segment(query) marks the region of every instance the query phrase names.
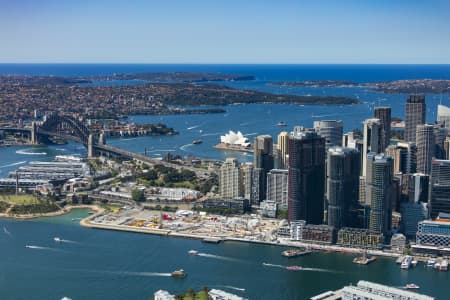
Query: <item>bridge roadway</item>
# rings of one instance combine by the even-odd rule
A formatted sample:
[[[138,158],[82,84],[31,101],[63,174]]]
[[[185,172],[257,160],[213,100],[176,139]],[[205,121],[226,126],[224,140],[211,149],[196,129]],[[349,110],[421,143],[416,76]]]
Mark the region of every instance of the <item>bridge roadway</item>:
[[[101,145],[97,144],[93,146],[100,150],[106,151],[115,154],[137,160],[138,161],[144,162],[151,165],[155,165],[157,164],[177,169],[178,170],[184,169],[192,171],[196,173],[197,177],[207,177],[211,175],[211,172],[205,169],[197,168],[190,166],[181,165],[160,160],[125,150],[119,148],[106,145]]]
[[[93,147],[99,150],[144,162],[153,165],[159,164],[168,167],[174,168],[178,170],[184,169],[192,171],[196,173],[197,177],[204,178],[210,176],[211,172],[207,170],[200,168],[196,168],[189,166],[181,165],[160,160],[156,159],[115,147],[107,145],[94,144]],[[83,144],[86,146],[89,146],[83,143],[82,139],[76,136],[63,133],[59,132],[53,132],[47,131],[41,128],[38,128],[37,133],[41,135],[53,136],[57,136]],[[0,130],[20,132],[30,132],[30,129],[24,128],[0,128]]]

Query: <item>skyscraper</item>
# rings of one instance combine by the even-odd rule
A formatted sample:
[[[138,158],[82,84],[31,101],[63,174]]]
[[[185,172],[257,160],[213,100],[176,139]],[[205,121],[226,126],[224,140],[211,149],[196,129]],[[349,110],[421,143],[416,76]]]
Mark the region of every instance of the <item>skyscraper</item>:
[[[221,167],[219,171],[219,191],[220,195],[224,198],[230,198],[230,199],[242,196],[242,188],[241,173],[240,168],[238,162],[236,158],[227,158]]]
[[[381,123],[379,119],[371,118],[373,119],[366,119],[364,122],[364,128],[363,135],[364,133],[363,150],[363,161],[362,176],[366,178],[367,168],[367,162],[366,155],[370,152],[376,153],[380,153],[384,151],[381,144],[382,140],[381,136],[382,134],[381,127]]]
[[[425,117],[426,109],[425,96],[421,95],[410,95],[407,99],[405,110],[405,133],[404,137],[407,142],[416,142],[416,126],[420,125],[425,123]]]
[[[339,120],[323,120],[319,121],[314,121],[314,129],[321,137],[325,138],[325,142],[326,150],[333,146],[342,146],[343,128],[343,122]]]
[[[258,204],[266,198],[266,175],[269,170],[273,169],[274,165],[273,150],[273,138],[269,135],[261,135],[254,138],[254,159],[253,182],[252,190],[253,190],[252,204]]]
[[[434,159],[432,162],[432,168],[430,182],[430,188],[429,207],[430,217],[434,219],[438,216],[439,212],[450,213],[450,160],[438,160]]]
[[[243,198],[250,200],[252,203],[252,194],[253,174],[253,164],[248,162],[249,163],[245,163],[241,166],[242,174],[243,194]]]
[[[374,112],[374,117],[380,120],[381,130],[381,143],[382,151],[383,153],[385,148],[389,146],[390,142],[391,130],[391,107],[375,107]]]
[[[266,199],[269,200],[274,201],[279,204],[282,208],[287,209],[288,205],[288,170],[284,169],[272,169],[267,175],[267,194]]]
[[[435,141],[433,132],[434,130],[433,125],[417,125],[416,133],[417,155],[417,172],[426,174],[430,174],[431,170],[431,161],[433,156],[435,152]]]
[[[446,154],[444,146],[445,140],[448,134],[448,130],[444,125],[443,123],[433,124],[433,131],[435,147],[434,151],[433,156],[438,159],[444,159],[446,158]]]
[[[288,145],[289,133],[287,132],[282,132],[278,135],[277,140],[277,145],[279,160],[279,168],[282,169],[287,169],[288,165]]]
[[[360,156],[359,152],[355,149],[338,147],[332,147],[328,150],[327,157],[327,197],[328,206],[327,210],[328,224],[338,230],[342,227],[355,227],[357,222],[357,217],[359,182]]]
[[[366,181],[366,194],[367,200],[370,204],[370,211],[369,230],[376,233],[389,234],[391,227],[392,210],[391,208],[392,186],[393,175],[392,172],[393,167],[392,164],[392,158],[383,154],[378,154],[373,156],[373,160],[369,162],[370,166],[368,170]]]
[[[415,143],[399,142],[395,145],[389,145],[386,149],[385,153],[393,158],[394,168],[394,174],[400,173],[405,174],[411,174],[416,172],[416,167],[417,163],[416,161],[417,149]]]
[[[308,223],[313,224],[321,224],[323,221],[324,199],[325,157],[325,139],[321,137],[312,129],[306,129],[302,127],[295,127],[293,132],[289,136],[288,152],[289,156],[288,195],[288,217],[290,222],[298,220],[304,220]]]
[[[440,123],[444,125],[444,127],[450,130],[450,108],[446,106],[439,104],[437,108],[437,119],[438,123]]]

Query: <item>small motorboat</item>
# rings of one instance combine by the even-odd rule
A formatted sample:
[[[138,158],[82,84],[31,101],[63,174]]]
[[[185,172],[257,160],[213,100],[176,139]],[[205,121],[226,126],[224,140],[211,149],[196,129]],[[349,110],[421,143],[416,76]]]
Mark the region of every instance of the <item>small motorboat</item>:
[[[409,283],[411,284],[406,284],[404,288],[407,289],[417,289],[421,288],[417,285],[413,283]]]
[[[61,238],[57,237],[55,237],[52,239],[56,242],[61,242],[62,241]]]
[[[198,251],[196,250],[189,250],[188,253],[190,255],[194,255],[192,256],[198,255]]]
[[[202,142],[202,140],[193,140],[192,143],[193,144],[195,145],[203,143]]]
[[[171,273],[171,276],[177,278],[183,278],[187,276],[186,272],[182,269],[178,269],[180,270],[176,270]]]
[[[286,122],[281,121],[277,123],[277,127],[278,126],[284,127],[288,125],[285,123]]]

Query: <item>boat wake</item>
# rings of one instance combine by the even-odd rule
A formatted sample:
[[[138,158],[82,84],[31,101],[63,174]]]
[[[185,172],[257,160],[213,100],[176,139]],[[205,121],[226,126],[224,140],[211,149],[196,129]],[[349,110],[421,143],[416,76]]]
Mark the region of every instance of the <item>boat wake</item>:
[[[187,151],[186,148],[194,145],[191,143],[189,144],[187,144],[180,147],[180,150],[185,151]]]
[[[153,149],[155,150],[146,151],[151,153],[156,152],[172,152],[177,150],[174,149]]]
[[[244,288],[240,288],[232,286],[224,285],[219,285],[216,287],[221,287],[230,289],[238,291],[243,291],[243,292],[247,290]]]
[[[204,253],[198,253],[197,256],[199,256],[209,258],[221,260],[227,261],[238,262],[245,262],[241,260],[229,257],[221,256],[212,254]]]
[[[331,273],[335,273],[334,271],[326,269],[319,268],[301,267],[302,268],[295,271],[307,271],[322,272]],[[280,265],[276,264],[272,264],[263,262],[262,264],[265,266],[270,267],[278,268],[287,270],[288,266]]]
[[[336,272],[331,270],[319,268],[315,268],[303,267],[302,270],[307,271],[321,272],[332,273],[336,273]]]
[[[47,153],[45,152],[29,152],[33,150],[32,148],[30,149],[18,150],[17,149],[16,154],[29,155],[47,155]]]
[[[223,134],[221,133],[207,133],[205,134],[200,135],[202,136],[213,136]]]
[[[118,273],[131,276],[135,276],[152,277],[170,277],[171,275],[171,273],[167,273],[149,272],[116,272]]]
[[[135,137],[132,137],[134,138],[122,138],[119,140],[124,141],[135,140],[139,138]]]
[[[58,250],[53,248],[40,246],[32,245],[25,245],[26,248],[40,250],[56,251],[58,251]]]
[[[244,136],[251,136],[259,134],[257,133],[250,133],[248,134],[244,134]]]
[[[13,238],[12,233],[11,235],[11,231],[10,233],[5,226],[3,226],[3,230],[5,234],[9,236],[11,238]]]
[[[286,269],[286,266],[276,264],[272,264],[263,262],[262,264],[265,266],[278,268],[285,269]]]
[[[187,130],[191,130],[199,127],[203,124],[199,124],[199,125],[192,126],[187,128]]]
[[[79,244],[79,242],[70,240],[63,239],[59,239],[58,242],[62,243],[66,243]]]
[[[24,164],[28,161],[22,161],[14,163],[13,163],[1,166],[0,167],[1,168],[5,168],[18,165],[23,164]]]

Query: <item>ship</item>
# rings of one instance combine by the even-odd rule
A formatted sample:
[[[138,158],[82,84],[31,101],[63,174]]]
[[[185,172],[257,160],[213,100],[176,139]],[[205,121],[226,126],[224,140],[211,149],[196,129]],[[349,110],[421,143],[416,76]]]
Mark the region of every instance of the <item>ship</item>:
[[[412,256],[406,255],[401,264],[401,269],[408,269],[412,266],[411,265],[413,258]]]
[[[289,249],[282,252],[281,255],[285,257],[291,258],[308,254],[312,253],[312,251],[307,249]]]
[[[194,140],[193,139],[192,144],[196,145],[197,144],[201,144],[202,142],[202,140]]]
[[[376,260],[376,257],[374,256],[368,255],[367,252],[362,256],[361,256],[354,258],[352,262],[356,264],[366,265]]]
[[[61,242],[62,241],[61,238],[57,237],[55,237],[52,239],[56,242]]]
[[[171,276],[177,278],[183,278],[187,276],[186,272],[182,269],[178,269],[180,270],[176,270],[171,273]]]
[[[448,260],[443,260],[440,265],[439,270],[442,271],[447,271],[448,269]]]
[[[427,261],[427,265],[425,266],[430,267],[434,267],[435,263],[436,265],[436,260],[434,259],[430,259]]]
[[[302,270],[302,268],[303,267],[294,265],[292,266],[287,266],[286,268],[287,270],[291,270],[295,271]]]
[[[198,255],[198,251],[196,250],[189,250],[188,253],[190,255]]]
[[[284,122],[282,121],[281,121],[277,123],[277,126],[281,126],[284,127],[288,125]]]
[[[409,283],[411,284],[406,284],[404,288],[407,289],[417,289],[421,288],[417,285],[413,283]]]

